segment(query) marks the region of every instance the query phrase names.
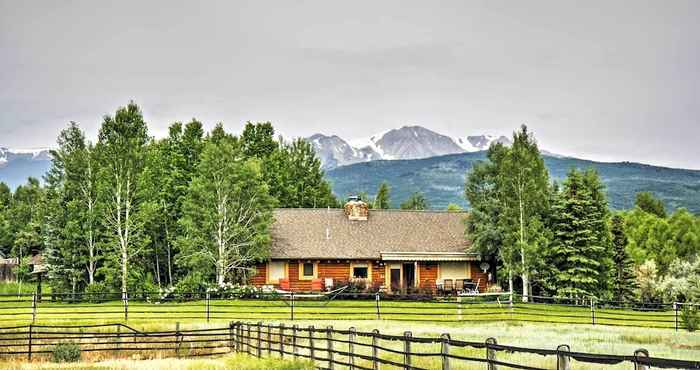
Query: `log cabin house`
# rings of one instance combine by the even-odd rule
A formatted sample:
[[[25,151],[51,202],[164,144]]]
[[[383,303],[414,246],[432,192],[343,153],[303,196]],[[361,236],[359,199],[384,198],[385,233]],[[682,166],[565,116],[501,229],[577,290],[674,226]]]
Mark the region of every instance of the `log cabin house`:
[[[274,222],[271,229],[272,240],[269,261],[256,265],[256,272],[250,280],[255,287],[272,287],[286,291],[308,292],[334,289],[352,282],[390,293],[413,291],[435,293],[445,280],[473,282],[481,292],[485,291],[495,273],[494,264],[483,261],[480,255],[469,250],[471,244],[465,237],[465,219],[467,214],[463,212],[386,210],[369,210],[366,204],[358,200],[350,200],[343,209],[278,209],[274,211]]]

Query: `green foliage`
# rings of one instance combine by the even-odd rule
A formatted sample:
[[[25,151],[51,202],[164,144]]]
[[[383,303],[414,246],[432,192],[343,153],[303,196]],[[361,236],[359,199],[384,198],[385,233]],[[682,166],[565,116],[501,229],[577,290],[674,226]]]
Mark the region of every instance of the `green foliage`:
[[[681,321],[688,332],[692,332],[696,331],[700,325],[700,314],[697,307],[690,305],[685,305],[681,311]]]
[[[378,209],[388,209],[391,207],[390,192],[390,188],[388,182],[382,182],[376,194],[373,204],[373,208]]]
[[[332,192],[329,184],[324,177],[324,173],[321,169],[320,161],[316,156],[311,144],[302,139],[297,139],[290,143],[279,142],[277,148],[261,162],[261,174],[269,189],[269,193],[277,200],[277,207],[286,208],[306,208],[337,207],[338,203]]]
[[[185,297],[193,293],[198,294],[205,293],[211,285],[210,280],[205,277],[204,275],[198,272],[193,272],[180,279],[177,283],[174,288],[174,293],[179,297]]]
[[[634,265],[627,251],[628,239],[625,233],[624,218],[619,214],[612,216],[611,223],[612,244],[614,252],[613,258],[614,270],[612,285],[612,292],[615,300],[620,301],[633,301],[635,289],[637,285],[634,272]]]
[[[659,282],[658,271],[656,264],[653,260],[648,260],[638,267],[636,272],[637,278],[637,283],[639,287],[639,297],[642,302],[657,302],[661,299],[658,293],[658,286]]]
[[[244,282],[253,264],[267,258],[270,238],[268,229],[272,221],[272,210],[274,199],[268,194],[268,187],[261,176],[258,159],[247,159],[237,146],[226,141],[215,143],[206,143],[196,173],[190,184],[183,208],[183,216],[179,222],[184,232],[178,241],[182,252],[179,262],[183,268],[193,269],[211,277],[216,277],[216,283],[220,285],[226,282]]]
[[[51,361],[55,363],[74,362],[80,361],[81,357],[81,350],[79,344],[70,342],[66,342],[64,343],[60,343],[55,346],[52,351]]]
[[[656,215],[657,217],[664,218],[667,216],[666,212],[665,207],[662,201],[654,196],[651,192],[641,192],[637,194],[635,202],[635,206],[642,210],[642,211]]]
[[[272,154],[278,147],[278,146],[274,139],[274,128],[270,122],[256,123],[247,122],[240,139],[241,149],[244,156],[249,157],[255,157],[260,159],[265,158]]]
[[[449,205],[448,203],[447,210],[449,212],[459,212],[463,211],[463,208],[457,204],[451,203]]]
[[[92,303],[99,303],[107,301],[116,297],[108,293],[114,293],[103,283],[93,283],[87,285],[84,290],[87,300]]]
[[[410,197],[400,204],[400,208],[404,210],[424,210],[429,208],[429,204],[427,200],[424,195],[420,192],[414,192]]]
[[[477,249],[496,256],[508,274],[509,289],[513,289],[513,275],[518,272],[521,276],[524,294],[530,294],[530,276],[539,264],[537,257],[547,244],[547,229],[544,224],[549,206],[549,176],[535,139],[525,125],[513,135],[513,145],[509,148],[501,144],[494,144],[487,153],[488,161],[476,165],[468,175],[465,187],[465,195],[474,210],[468,222],[468,230],[474,234],[474,244]]]

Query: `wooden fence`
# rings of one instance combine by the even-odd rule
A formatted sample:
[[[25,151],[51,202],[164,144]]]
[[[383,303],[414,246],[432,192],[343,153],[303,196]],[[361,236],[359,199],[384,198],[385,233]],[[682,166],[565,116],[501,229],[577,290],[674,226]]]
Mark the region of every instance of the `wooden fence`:
[[[685,361],[650,357],[646,350],[640,349],[627,356],[572,352],[566,344],[553,349],[538,349],[501,345],[492,337],[480,343],[453,339],[448,333],[437,337],[414,337],[410,331],[400,335],[385,335],[378,331],[360,332],[354,329],[338,330],[332,327],[320,328],[257,323],[232,322],[227,326],[216,328],[183,330],[177,325],[174,331],[140,331],[123,324],[78,326],[60,325],[31,325],[0,328],[0,361],[22,358],[30,360],[50,355],[55,347],[62,343],[73,343],[79,346],[82,354],[100,353],[118,357],[136,352],[152,354],[156,357],[216,356],[235,352],[246,353],[256,357],[277,356],[284,358],[304,358],[310,360],[320,369],[378,370],[383,369],[443,369],[463,368],[465,364],[490,370],[504,368],[538,370],[544,367],[521,364],[512,359],[515,355],[544,357],[550,360],[546,368],[567,369],[586,368],[585,364],[609,365],[627,363],[634,369],[665,368],[700,369],[700,362]]]
[[[27,323],[54,321],[103,321],[190,320],[256,321],[261,320],[386,320],[440,322],[471,322],[486,321],[537,322],[666,328],[678,330],[684,328],[680,313],[684,303],[623,305],[619,303],[590,300],[586,302],[575,301],[571,302],[531,297],[529,303],[523,303],[510,296],[507,300],[481,301],[479,297],[453,298],[449,300],[399,301],[378,294],[366,296],[350,295],[338,295],[335,300],[323,299],[310,299],[292,294],[285,296],[260,294],[244,297],[203,293],[189,293],[165,297],[143,294],[123,295],[59,294],[45,295],[43,299],[35,294],[13,295],[0,295],[0,322]]]

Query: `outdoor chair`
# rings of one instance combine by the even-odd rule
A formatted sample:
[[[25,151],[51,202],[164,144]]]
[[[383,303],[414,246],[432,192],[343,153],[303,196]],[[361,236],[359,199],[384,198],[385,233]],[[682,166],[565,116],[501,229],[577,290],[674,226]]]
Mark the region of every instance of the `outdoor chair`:
[[[455,291],[459,294],[463,292],[465,288],[465,283],[463,279],[456,279],[455,282]]]
[[[447,294],[452,294],[454,291],[454,287],[452,279],[444,279],[443,282],[443,289],[446,295]]]

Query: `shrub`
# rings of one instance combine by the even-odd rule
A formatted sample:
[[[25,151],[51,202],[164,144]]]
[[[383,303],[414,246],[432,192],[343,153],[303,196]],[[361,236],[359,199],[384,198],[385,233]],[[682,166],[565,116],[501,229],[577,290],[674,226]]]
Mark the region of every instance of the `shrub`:
[[[92,303],[97,303],[104,302],[109,300],[109,290],[104,283],[94,283],[88,285],[85,290],[85,299]],[[113,298],[119,299],[117,296]]]
[[[51,361],[59,363],[62,362],[76,362],[80,361],[81,357],[81,352],[80,348],[78,344],[74,343],[66,342],[68,343],[61,343],[55,346],[53,350],[52,355]]]
[[[189,274],[179,281],[175,286],[172,293],[175,295],[176,299],[183,299],[201,297],[206,293],[209,285],[203,275],[197,272],[194,272]]]
[[[696,307],[692,306],[685,306],[681,312],[681,319],[685,327],[689,332],[693,332],[697,330],[700,325],[700,316]]]

